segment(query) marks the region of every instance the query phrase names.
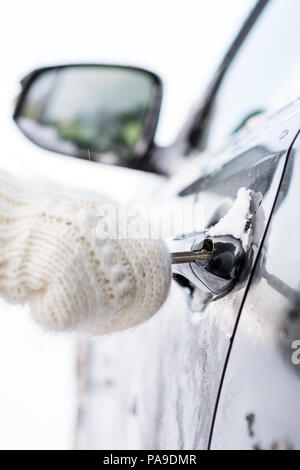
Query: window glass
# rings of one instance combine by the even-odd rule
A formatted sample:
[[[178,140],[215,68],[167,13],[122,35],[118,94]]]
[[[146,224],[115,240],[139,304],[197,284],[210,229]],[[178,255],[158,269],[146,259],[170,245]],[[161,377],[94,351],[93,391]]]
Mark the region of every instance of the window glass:
[[[271,0],[264,9],[229,68],[220,87],[215,100],[208,138],[208,147],[215,148],[221,145],[224,139],[241,128],[253,117],[273,109],[278,109],[299,95],[300,83],[300,0]]]

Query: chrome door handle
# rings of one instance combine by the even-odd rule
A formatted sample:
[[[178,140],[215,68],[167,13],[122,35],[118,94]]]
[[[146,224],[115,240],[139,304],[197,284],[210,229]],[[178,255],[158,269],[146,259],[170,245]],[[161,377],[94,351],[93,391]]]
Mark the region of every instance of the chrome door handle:
[[[234,286],[240,274],[245,258],[245,253],[241,241],[229,235],[219,236],[209,236],[208,231],[201,232],[175,238],[169,244],[171,255],[173,273],[179,274],[187,279],[197,287],[216,296],[222,296],[230,291]]]

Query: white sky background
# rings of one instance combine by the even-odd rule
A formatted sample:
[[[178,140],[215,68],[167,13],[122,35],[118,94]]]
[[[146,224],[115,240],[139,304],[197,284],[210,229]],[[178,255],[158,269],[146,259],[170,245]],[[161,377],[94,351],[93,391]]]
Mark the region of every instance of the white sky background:
[[[46,1],[30,0],[9,0],[1,4],[0,31],[1,57],[0,93],[1,162],[8,150],[12,155],[13,139],[6,140],[6,128],[11,126],[12,102],[18,90],[18,80],[33,68],[51,64],[75,62],[105,62],[138,65],[153,70],[162,76],[165,85],[163,106],[156,141],[162,145],[170,143],[175,136],[194,102],[199,97],[250,7],[254,4],[254,0],[90,0],[83,1],[51,0]],[[0,303],[0,448],[70,448],[73,444],[74,411],[76,407],[74,344],[70,337],[45,335],[30,320],[26,311]]]

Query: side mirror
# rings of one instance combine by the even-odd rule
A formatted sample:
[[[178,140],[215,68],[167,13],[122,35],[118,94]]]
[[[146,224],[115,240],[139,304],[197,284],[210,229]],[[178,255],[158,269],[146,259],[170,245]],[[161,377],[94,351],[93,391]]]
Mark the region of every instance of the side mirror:
[[[152,144],[161,106],[162,86],[161,81],[157,75],[142,69],[126,66],[77,64],[48,67],[35,70],[22,80],[22,90],[17,102],[14,114],[14,119],[19,128],[32,142],[43,148],[56,152],[81,158],[130,167],[135,162],[145,156]]]

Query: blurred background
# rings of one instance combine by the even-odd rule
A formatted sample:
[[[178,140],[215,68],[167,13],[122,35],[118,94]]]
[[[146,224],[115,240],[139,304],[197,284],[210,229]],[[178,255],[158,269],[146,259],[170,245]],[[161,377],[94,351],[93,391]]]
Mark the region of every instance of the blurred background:
[[[168,145],[174,139],[194,102],[200,97],[213,73],[241,24],[256,0],[158,0],[88,0],[84,2],[60,0],[41,2],[34,0],[11,0],[3,3],[0,21],[1,63],[0,92],[1,161],[13,160],[16,152],[27,151],[18,145],[19,133],[11,118],[14,100],[19,90],[19,80],[33,69],[42,66],[76,62],[92,62],[126,64],[147,68],[159,74],[164,82],[164,97],[156,138],[157,144]],[[77,341],[75,337],[52,335],[41,331],[31,320],[25,308],[12,307],[0,301],[0,449],[73,449],[77,415]]]

